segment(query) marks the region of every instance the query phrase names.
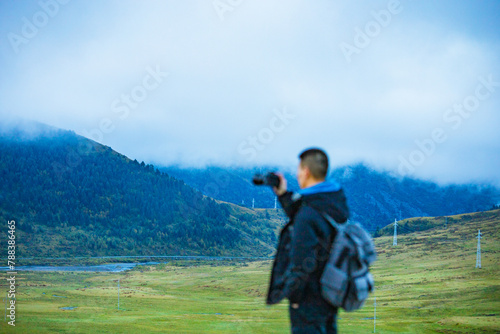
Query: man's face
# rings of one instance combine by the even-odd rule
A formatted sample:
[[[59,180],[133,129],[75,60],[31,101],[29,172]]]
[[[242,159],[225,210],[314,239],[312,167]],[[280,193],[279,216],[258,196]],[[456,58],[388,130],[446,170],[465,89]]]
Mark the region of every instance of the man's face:
[[[297,179],[299,186],[301,189],[305,188],[307,178],[309,174],[309,170],[307,167],[303,167],[301,163],[298,164],[297,173]]]

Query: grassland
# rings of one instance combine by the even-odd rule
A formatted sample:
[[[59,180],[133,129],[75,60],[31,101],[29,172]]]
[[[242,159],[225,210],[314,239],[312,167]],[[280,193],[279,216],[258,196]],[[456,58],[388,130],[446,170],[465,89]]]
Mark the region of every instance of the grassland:
[[[265,306],[264,299],[267,290],[271,261],[260,261],[237,265],[219,265],[223,262],[203,263],[172,263],[153,266],[144,266],[122,273],[20,272],[18,276],[17,311],[16,328],[11,328],[5,320],[0,323],[0,332],[11,333],[252,333],[289,333],[287,302],[271,307]],[[380,256],[373,268],[377,289],[362,310],[351,313],[339,312],[339,328],[341,333],[373,333],[373,296],[377,302],[377,333],[500,333],[500,210],[478,214],[472,214],[463,219],[458,216],[446,229],[442,226],[400,236],[396,247],[392,247],[392,237],[386,236],[374,239]],[[478,228],[482,230],[482,269],[475,269]],[[117,279],[120,279],[120,309],[117,309]],[[75,310],[61,310],[73,306]]]

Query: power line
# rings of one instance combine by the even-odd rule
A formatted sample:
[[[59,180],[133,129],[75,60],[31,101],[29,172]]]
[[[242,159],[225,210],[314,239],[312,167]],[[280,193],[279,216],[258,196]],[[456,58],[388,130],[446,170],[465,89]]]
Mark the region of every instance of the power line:
[[[408,228],[403,225],[399,224],[398,226],[398,230],[401,234],[402,232],[410,234],[408,233],[420,232],[424,232],[422,231],[416,230],[409,228]]]

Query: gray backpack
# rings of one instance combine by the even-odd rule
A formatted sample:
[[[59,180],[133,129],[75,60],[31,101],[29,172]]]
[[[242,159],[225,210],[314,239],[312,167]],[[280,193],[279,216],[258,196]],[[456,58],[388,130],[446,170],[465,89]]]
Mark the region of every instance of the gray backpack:
[[[374,281],[368,267],[376,260],[376,254],[374,245],[370,236],[359,223],[347,222],[343,224],[339,224],[330,216],[322,212],[323,217],[337,230],[337,234],[331,246],[329,257],[321,277],[321,290],[323,298],[334,306],[343,308],[347,312],[356,310],[362,307],[370,292],[374,292]]]

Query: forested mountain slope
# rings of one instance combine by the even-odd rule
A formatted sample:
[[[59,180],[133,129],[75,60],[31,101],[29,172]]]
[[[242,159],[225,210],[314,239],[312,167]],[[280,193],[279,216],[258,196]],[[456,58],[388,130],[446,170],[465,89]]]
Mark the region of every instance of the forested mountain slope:
[[[275,214],[241,208],[231,204],[218,202],[150,165],[131,160],[107,147],[70,132],[38,124],[32,125],[29,133],[25,131],[26,125],[0,130],[0,218],[6,225],[7,220],[17,220],[17,257],[39,257],[117,255],[233,255],[245,256],[268,255],[272,252],[276,241],[275,230],[282,220]],[[3,245],[6,237],[3,232],[1,239]]]

